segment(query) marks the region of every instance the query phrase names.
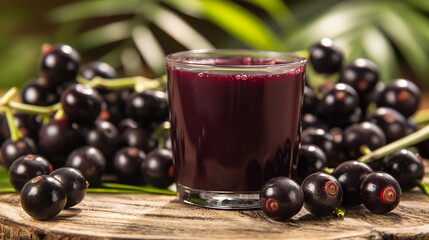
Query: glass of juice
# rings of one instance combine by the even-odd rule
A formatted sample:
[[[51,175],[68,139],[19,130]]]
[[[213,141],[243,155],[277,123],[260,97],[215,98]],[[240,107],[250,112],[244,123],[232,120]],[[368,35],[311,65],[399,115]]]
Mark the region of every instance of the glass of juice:
[[[293,54],[267,51],[239,50],[192,50],[171,54],[165,57],[168,82],[168,95],[170,111],[172,149],[173,153],[175,182],[179,199],[187,203],[211,208],[226,209],[246,209],[259,208],[259,192],[262,186],[268,179],[278,176],[296,178],[298,151],[300,139],[301,124],[300,120],[305,76],[306,59]]]

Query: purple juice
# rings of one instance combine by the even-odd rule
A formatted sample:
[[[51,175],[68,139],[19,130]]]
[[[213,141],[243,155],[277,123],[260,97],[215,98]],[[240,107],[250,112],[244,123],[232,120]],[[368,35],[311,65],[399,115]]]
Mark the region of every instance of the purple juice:
[[[271,74],[270,70],[252,72],[245,69],[239,74],[227,74],[233,71],[201,71],[191,68],[172,66],[167,64],[168,92],[170,105],[171,137],[175,167],[175,176],[177,184],[193,189],[213,191],[259,191],[261,187],[268,179],[278,176],[286,176],[295,178],[300,134],[300,118],[305,66],[300,66],[294,69],[280,73]],[[285,64],[281,59],[217,58],[194,61],[198,64],[208,64],[221,67],[231,67],[235,65],[263,66]],[[193,59],[184,59],[186,63],[194,63]]]

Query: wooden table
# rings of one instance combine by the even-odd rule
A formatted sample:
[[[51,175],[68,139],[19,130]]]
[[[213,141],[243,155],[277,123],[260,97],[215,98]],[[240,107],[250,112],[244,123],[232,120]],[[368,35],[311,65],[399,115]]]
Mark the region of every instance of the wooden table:
[[[429,198],[416,188],[414,191],[405,193],[399,206],[393,211],[387,214],[381,215],[372,214],[362,206],[347,210],[345,219],[340,219],[335,216],[319,217],[313,216],[304,209],[289,221],[281,222],[268,219],[261,210],[248,210],[236,211],[207,209],[183,204],[173,196],[145,194],[125,194],[117,195],[92,193],[87,195],[83,202],[72,209],[64,210],[56,217],[49,221],[37,221],[28,216],[20,207],[18,194],[6,194],[0,195],[0,234],[1,239],[148,239],[429,239]]]

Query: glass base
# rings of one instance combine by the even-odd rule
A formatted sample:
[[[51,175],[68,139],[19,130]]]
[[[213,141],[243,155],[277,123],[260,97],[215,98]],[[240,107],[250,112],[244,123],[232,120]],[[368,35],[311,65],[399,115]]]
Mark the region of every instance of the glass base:
[[[232,210],[245,209],[259,209],[260,205],[259,201],[260,195],[259,191],[238,192],[220,191],[213,191],[199,190],[186,187],[176,183],[177,190],[177,194],[178,198],[182,200],[188,204],[195,205],[208,208]]]

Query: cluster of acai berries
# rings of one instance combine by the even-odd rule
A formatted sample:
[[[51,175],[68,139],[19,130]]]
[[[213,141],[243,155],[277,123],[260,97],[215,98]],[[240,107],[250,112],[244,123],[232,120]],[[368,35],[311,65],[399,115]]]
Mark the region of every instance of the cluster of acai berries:
[[[286,177],[280,177],[269,180],[262,189],[260,201],[262,210],[270,217],[278,220],[287,219],[298,213],[303,206],[310,212],[319,216],[330,214],[339,209],[358,206],[363,203],[366,208],[374,213],[386,213],[397,207],[403,191],[408,191],[421,183],[424,175],[424,168],[421,156],[428,157],[428,140],[414,146],[420,153],[419,155],[407,149],[400,149],[392,152],[386,156],[367,163],[361,158],[377,149],[402,138],[418,130],[418,124],[412,119],[419,107],[420,90],[412,81],[404,79],[394,79],[386,84],[380,81],[380,74],[376,65],[369,59],[359,58],[343,66],[343,53],[330,39],[324,38],[309,48],[309,64],[316,74],[327,76],[338,80],[325,82],[318,86],[305,85],[303,104],[301,144],[298,165],[298,183]]]
[[[1,163],[8,169],[11,182],[17,192],[21,192],[21,205],[30,215],[38,219],[50,218],[59,213],[51,208],[61,209],[71,204],[45,202],[49,194],[56,194],[58,202],[63,202],[65,192],[54,178],[52,169],[73,169],[80,173],[90,186],[97,187],[101,182],[101,178],[107,173],[120,183],[134,185],[147,184],[164,189],[173,183],[173,164],[170,141],[165,126],[168,119],[168,101],[161,81],[144,79],[118,79],[115,69],[107,63],[97,61],[81,66],[81,60],[77,51],[70,46],[63,45],[43,45],[40,67],[40,77],[27,83],[20,91],[21,102],[11,100],[13,94],[6,93],[1,100],[3,112],[0,116]],[[46,214],[32,214],[30,209],[44,210]],[[34,196],[35,189],[39,189],[38,196]]]

